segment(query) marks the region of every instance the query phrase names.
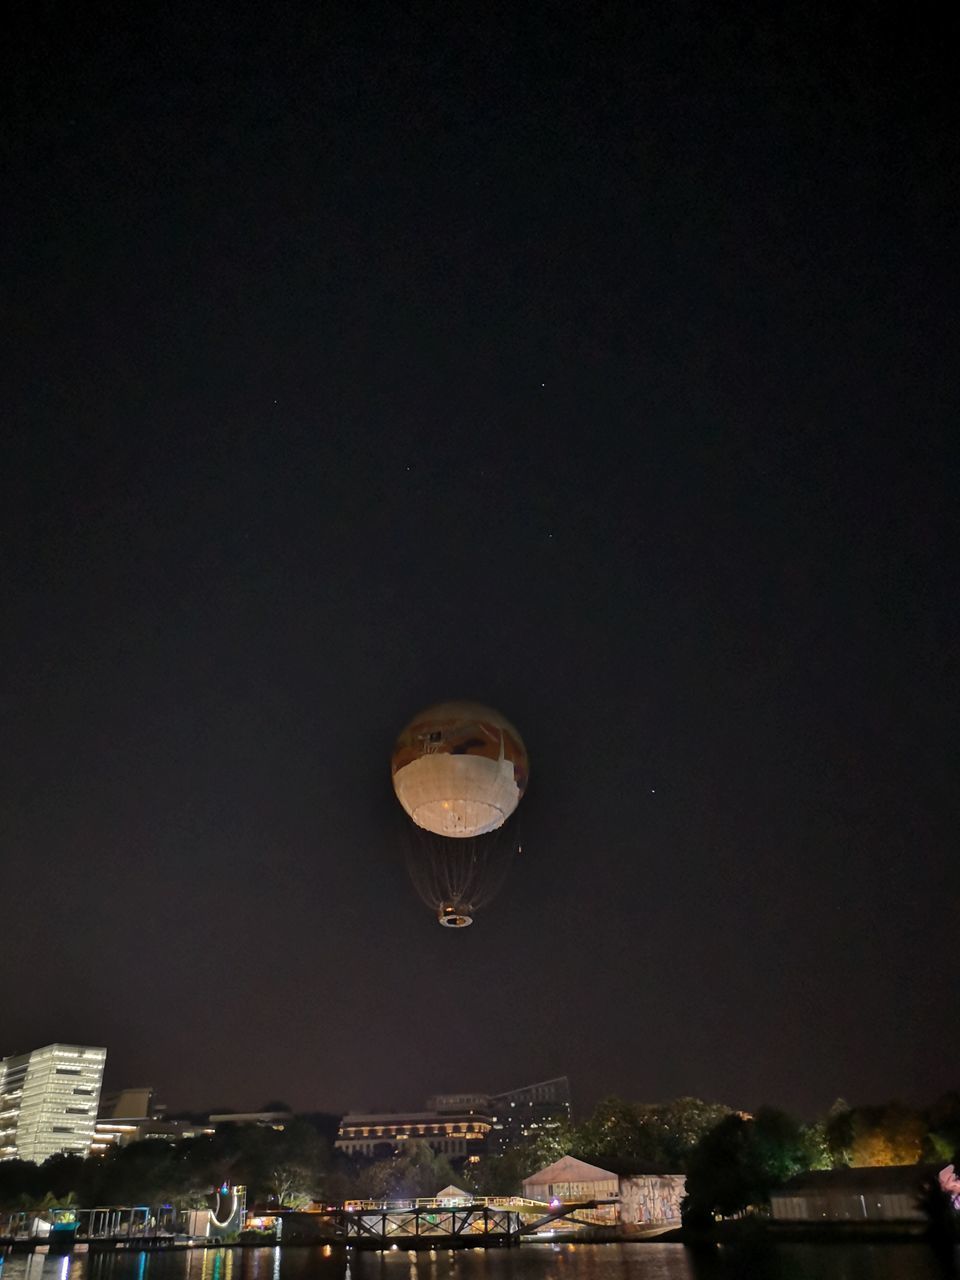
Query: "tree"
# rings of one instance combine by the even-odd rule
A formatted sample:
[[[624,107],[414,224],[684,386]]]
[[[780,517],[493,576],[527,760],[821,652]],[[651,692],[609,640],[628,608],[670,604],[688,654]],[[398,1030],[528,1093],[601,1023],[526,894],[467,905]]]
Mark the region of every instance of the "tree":
[[[154,1204],[166,1202],[178,1190],[184,1171],[177,1148],[165,1141],[149,1140],[110,1150],[103,1158],[93,1185],[87,1187],[87,1194],[94,1190],[96,1199],[105,1204]]]
[[[749,1121],[735,1114],[727,1117],[705,1136],[691,1154],[686,1181],[686,1194],[682,1204],[683,1220],[694,1226],[708,1226],[718,1216],[727,1217],[741,1212],[758,1198],[762,1198],[761,1188],[757,1185],[749,1148]]]
[[[664,1170],[685,1169],[690,1154],[702,1137],[731,1112],[728,1107],[689,1097],[682,1097],[665,1104],[632,1104],[612,1096],[600,1103],[589,1120],[575,1133],[569,1150],[574,1150],[584,1158],[602,1163],[604,1159],[615,1160],[621,1163],[658,1166]]]
[[[923,1115],[927,1131],[924,1158],[932,1162],[941,1161],[945,1164],[951,1162],[954,1154],[960,1149],[960,1093],[952,1091],[941,1096]]]
[[[829,1110],[825,1124],[826,1139],[833,1163],[833,1167],[849,1166],[853,1137],[853,1110],[843,1099],[837,1098]]]
[[[657,1128],[659,1140],[658,1155],[665,1168],[685,1169],[691,1153],[704,1136],[731,1112],[730,1108],[721,1104],[709,1103],[695,1097],[681,1097],[663,1106],[651,1108],[651,1121]]]
[[[757,1113],[750,1132],[751,1154],[759,1174],[759,1180],[765,1185],[767,1194],[773,1187],[781,1185],[800,1172],[809,1169],[808,1152],[801,1127],[787,1114],[776,1109],[763,1107]]]
[[[83,1174],[85,1161],[82,1156],[62,1153],[48,1157],[40,1167],[44,1191],[49,1193],[59,1202],[65,1200],[79,1185]]]
[[[656,1160],[659,1153],[658,1136],[648,1123],[650,1117],[641,1115],[640,1108],[617,1097],[609,1097],[598,1104],[589,1120],[576,1133],[576,1153],[588,1160],[602,1162],[605,1158],[626,1162],[644,1163]]]
[[[21,1207],[20,1202],[24,1196],[31,1197],[37,1193],[39,1167],[33,1162],[15,1159],[0,1162],[0,1209],[12,1209]]]
[[[432,1195],[455,1180],[455,1172],[446,1157],[435,1154],[427,1144],[419,1141],[411,1141],[405,1144],[397,1155],[374,1163],[360,1173],[357,1182],[363,1196],[373,1200],[413,1199]]]
[[[477,1166],[465,1168],[460,1176],[465,1188],[479,1195],[508,1196],[521,1194],[523,1180],[550,1160],[543,1160],[535,1147],[518,1144],[507,1149],[501,1154],[484,1158]]]
[[[835,1166],[828,1139],[826,1122],[822,1120],[817,1120],[801,1127],[801,1138],[805,1155],[805,1164],[807,1169],[820,1171],[830,1169]]]
[[[685,1220],[692,1225],[708,1226],[718,1217],[731,1217],[767,1203],[771,1190],[807,1167],[807,1154],[801,1129],[788,1115],[770,1108],[762,1108],[754,1119],[747,1119],[737,1114],[730,1114],[704,1136],[690,1156],[683,1210]]]
[[[569,1121],[562,1120],[539,1129],[535,1137],[520,1145],[529,1155],[529,1159],[521,1163],[530,1164],[530,1169],[523,1176],[558,1160],[575,1149],[580,1149],[577,1131]]]
[[[926,1126],[921,1115],[895,1101],[880,1107],[857,1108],[852,1117],[852,1140],[850,1148],[850,1164],[856,1167],[902,1165],[914,1164],[919,1161],[926,1136]]]
[[[297,1209],[306,1208],[313,1200],[318,1198],[320,1179],[319,1171],[294,1163],[277,1163],[273,1169],[268,1183],[271,1196],[279,1206]]]

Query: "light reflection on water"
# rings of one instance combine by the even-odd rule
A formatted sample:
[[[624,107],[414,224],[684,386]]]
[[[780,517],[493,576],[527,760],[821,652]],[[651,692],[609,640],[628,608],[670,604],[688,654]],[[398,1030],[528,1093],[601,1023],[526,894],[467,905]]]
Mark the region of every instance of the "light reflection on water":
[[[525,1245],[515,1249],[490,1249],[365,1252],[326,1247],[289,1247],[80,1254],[60,1258],[37,1254],[0,1254],[0,1280],[942,1280],[960,1276],[960,1255],[941,1258],[923,1243],[877,1244],[785,1244],[757,1247],[748,1251],[717,1247],[694,1251],[674,1243],[587,1245]]]

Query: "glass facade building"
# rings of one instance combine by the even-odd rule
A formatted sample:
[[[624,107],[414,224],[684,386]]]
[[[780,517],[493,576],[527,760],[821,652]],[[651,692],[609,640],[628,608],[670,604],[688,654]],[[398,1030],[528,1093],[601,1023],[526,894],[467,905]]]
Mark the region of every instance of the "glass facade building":
[[[76,1045],[52,1044],[25,1054],[0,1059],[0,1160],[17,1158],[41,1163],[51,1155],[65,1153],[85,1156],[89,1154],[97,1117],[106,1053],[104,1048]]]
[[[571,1097],[568,1077],[564,1076],[490,1096],[487,1113],[491,1116],[492,1129],[488,1143],[488,1151],[492,1154],[501,1154],[510,1148],[535,1139],[544,1131],[555,1129],[571,1122]]]

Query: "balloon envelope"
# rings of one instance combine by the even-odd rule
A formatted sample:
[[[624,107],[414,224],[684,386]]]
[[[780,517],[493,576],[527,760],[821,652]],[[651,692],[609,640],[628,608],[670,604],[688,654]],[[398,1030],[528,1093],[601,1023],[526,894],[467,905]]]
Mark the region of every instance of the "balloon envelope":
[[[397,740],[391,763],[394,790],[402,807],[415,824],[442,837],[467,838],[490,832],[501,826],[516,808],[526,787],[529,765],[526,750],[518,732],[499,712],[477,703],[450,702],[431,707],[412,719]]]

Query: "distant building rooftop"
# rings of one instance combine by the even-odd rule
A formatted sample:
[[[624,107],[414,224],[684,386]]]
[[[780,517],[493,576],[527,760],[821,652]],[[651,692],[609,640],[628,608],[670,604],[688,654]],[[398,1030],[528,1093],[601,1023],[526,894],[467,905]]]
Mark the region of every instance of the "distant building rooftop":
[[[439,1121],[445,1124],[455,1123],[458,1117],[450,1113],[439,1113],[435,1111],[420,1111],[416,1112],[348,1113],[342,1117],[341,1128],[356,1126],[395,1126],[404,1124]],[[470,1113],[463,1113],[460,1118],[466,1121],[477,1121],[483,1119]]]
[[[807,1172],[793,1177],[773,1194],[782,1194],[798,1191],[824,1192],[834,1191],[879,1191],[883,1190],[898,1191],[917,1186],[924,1178],[937,1174],[941,1166],[926,1164],[847,1167],[831,1170]]]
[[[212,1125],[231,1124],[241,1124],[268,1126],[273,1127],[282,1126],[293,1119],[292,1113],[288,1111],[259,1111],[255,1112],[234,1112],[210,1114],[207,1121]]]

